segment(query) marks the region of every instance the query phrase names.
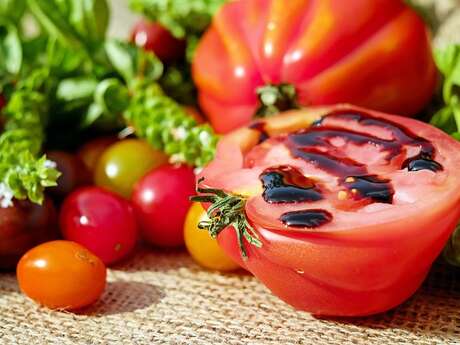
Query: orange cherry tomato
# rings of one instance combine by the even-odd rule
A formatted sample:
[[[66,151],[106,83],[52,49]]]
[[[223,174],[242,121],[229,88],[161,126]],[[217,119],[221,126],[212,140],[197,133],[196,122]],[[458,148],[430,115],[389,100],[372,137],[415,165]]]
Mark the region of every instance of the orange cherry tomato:
[[[220,247],[216,239],[211,238],[207,231],[198,228],[199,221],[209,220],[206,212],[200,203],[194,203],[190,208],[187,214],[184,226],[184,235],[186,247],[193,259],[202,266],[209,269],[224,271],[232,271],[241,267],[229,257]]]
[[[17,277],[21,291],[30,298],[40,304],[52,309],[74,310],[91,304],[99,298],[104,290],[106,282],[106,267],[100,259],[84,247],[74,242],[59,240],[44,243],[28,251],[20,260],[17,267]]]

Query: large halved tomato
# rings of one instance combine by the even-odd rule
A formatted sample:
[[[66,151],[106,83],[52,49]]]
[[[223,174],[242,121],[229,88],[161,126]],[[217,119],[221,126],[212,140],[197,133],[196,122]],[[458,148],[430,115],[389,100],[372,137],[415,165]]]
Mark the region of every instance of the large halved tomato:
[[[420,17],[401,0],[238,0],[225,3],[214,17],[212,24],[199,43],[193,62],[193,76],[199,91],[199,102],[215,129],[222,134],[248,123],[255,114],[290,109],[298,105],[305,106],[331,104],[346,102],[386,112],[408,115],[413,115],[428,102],[434,90],[436,75],[430,45],[429,34]]]
[[[201,172],[200,191],[213,223],[207,224],[212,235],[217,235],[219,243],[228,254],[257,277],[282,299],[297,308],[317,314],[354,316],[372,314],[392,308],[411,296],[420,285],[460,218],[460,144],[436,128],[413,119],[385,114],[347,105],[293,111],[263,120],[225,136],[219,143],[216,158]]]

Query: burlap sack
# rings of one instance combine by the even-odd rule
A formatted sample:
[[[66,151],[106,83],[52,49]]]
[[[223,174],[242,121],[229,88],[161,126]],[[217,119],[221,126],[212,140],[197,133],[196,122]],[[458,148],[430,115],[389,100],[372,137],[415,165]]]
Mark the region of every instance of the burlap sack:
[[[454,269],[442,264],[436,264],[425,284],[407,303],[385,314],[357,319],[316,319],[307,313],[296,311],[275,297],[260,283],[248,273],[223,274],[204,270],[194,264],[185,252],[161,252],[143,249],[136,257],[124,264],[110,270],[107,288],[101,300],[87,310],[78,314],[51,311],[40,307],[19,293],[14,275],[1,275],[0,280],[0,344],[53,344],[57,345],[76,344],[118,344],[122,345],[139,344],[287,344],[382,344],[460,344],[460,269]]]
[[[76,344],[86,345],[95,344],[211,344],[319,344],[374,344],[378,345],[401,344],[460,344],[460,270],[441,263],[436,264],[423,286],[409,301],[390,312],[372,317],[353,319],[317,319],[307,313],[296,311],[272,295],[265,287],[248,273],[224,274],[202,270],[183,252],[161,252],[144,249],[126,263],[109,271],[108,286],[101,300],[89,309],[77,314],[52,311],[39,307],[20,293],[14,275],[0,274],[0,344],[53,344],[57,345]],[[460,6],[458,0],[413,0],[423,3],[433,3],[436,16],[444,22],[435,39],[435,45],[442,45],[450,41],[460,41]]]

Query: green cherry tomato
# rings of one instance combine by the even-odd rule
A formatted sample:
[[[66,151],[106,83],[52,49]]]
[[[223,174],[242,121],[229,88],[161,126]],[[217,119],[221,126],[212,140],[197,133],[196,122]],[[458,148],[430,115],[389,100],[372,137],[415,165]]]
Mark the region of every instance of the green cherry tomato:
[[[163,164],[167,163],[168,157],[163,153],[153,148],[147,143],[138,139],[128,139],[116,143],[107,148],[99,159],[95,171],[94,181],[96,185],[105,188],[122,196],[128,198],[131,196],[133,185],[143,176],[148,172]]]

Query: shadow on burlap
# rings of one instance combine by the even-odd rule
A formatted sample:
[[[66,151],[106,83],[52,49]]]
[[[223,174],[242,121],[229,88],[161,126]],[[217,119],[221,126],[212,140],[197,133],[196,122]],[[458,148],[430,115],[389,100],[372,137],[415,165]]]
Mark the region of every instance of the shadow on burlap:
[[[37,306],[19,293],[14,275],[4,274],[0,276],[0,344],[7,344],[179,344],[383,344],[460,344],[460,270],[437,263],[422,288],[405,304],[387,313],[371,317],[352,319],[318,319],[305,312],[298,312],[275,297],[253,277],[246,273],[224,274],[202,270],[183,252],[158,252],[142,249],[134,258],[110,271],[108,286],[101,300],[87,310],[78,314],[51,311]]]

